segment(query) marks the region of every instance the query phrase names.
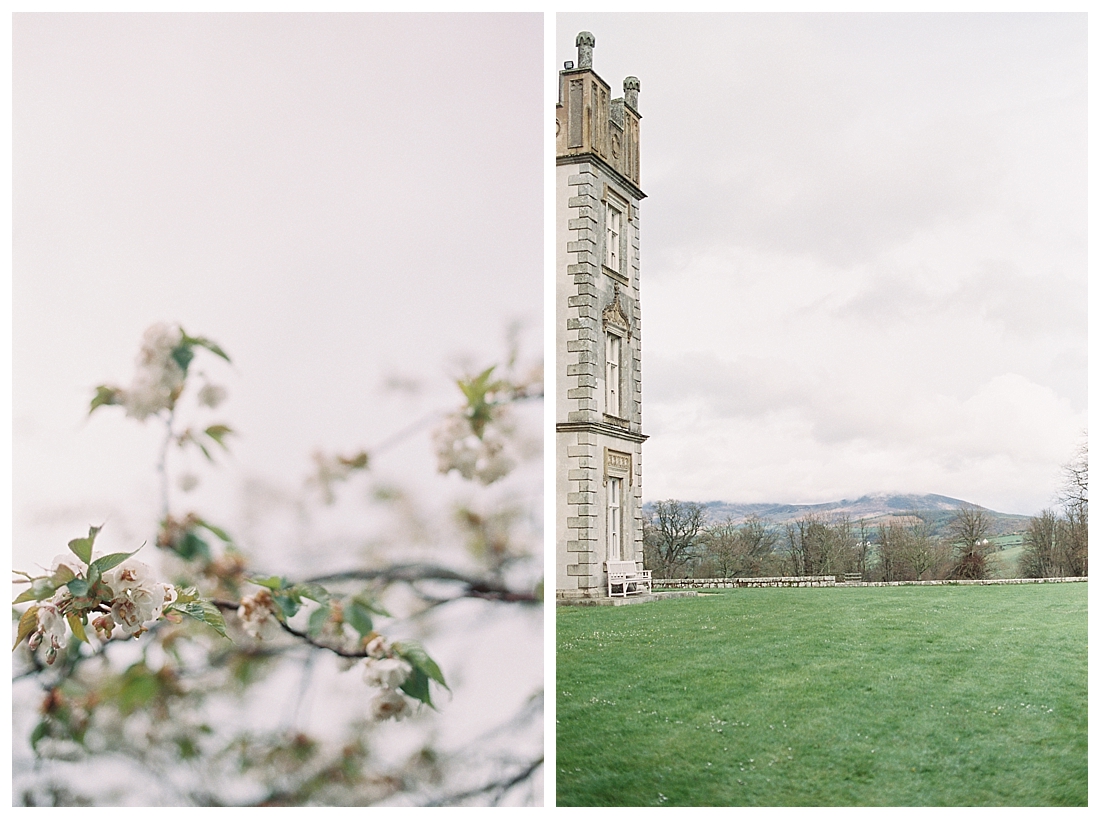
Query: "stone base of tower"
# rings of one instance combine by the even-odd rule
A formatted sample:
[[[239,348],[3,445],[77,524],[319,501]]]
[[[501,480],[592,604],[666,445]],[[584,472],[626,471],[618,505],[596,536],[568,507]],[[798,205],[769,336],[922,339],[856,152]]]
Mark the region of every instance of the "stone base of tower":
[[[608,599],[607,561],[633,561],[640,566],[643,559],[640,471],[641,447],[640,434],[629,440],[621,431],[604,429],[601,425],[582,422],[559,424],[557,438],[557,570],[555,587],[557,599]]]

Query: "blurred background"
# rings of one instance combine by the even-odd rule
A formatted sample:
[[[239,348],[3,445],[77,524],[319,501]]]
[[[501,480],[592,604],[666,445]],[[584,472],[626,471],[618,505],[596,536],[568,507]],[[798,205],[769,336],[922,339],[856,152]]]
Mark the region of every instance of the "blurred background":
[[[511,409],[518,468],[488,488],[438,471],[431,433],[464,401],[455,381],[488,368],[529,384],[542,378],[542,15],[126,15],[18,14],[13,19],[13,567],[36,574],[89,526],[105,524],[96,550],[127,552],[155,539],[161,508],[156,466],[164,425],[127,419],[118,407],[87,414],[97,384],[129,385],[144,329],[161,320],[214,340],[230,355],[231,365],[200,350],[191,368],[192,381],[225,387],[228,399],[206,415],[236,431],[212,465],[196,451],[171,450],[168,459],[172,513],[195,510],[229,532],[256,572],[296,577],[417,562],[531,591],[540,583],[542,522],[541,400],[523,400]],[[436,698],[441,712],[381,729],[368,769],[402,773],[369,800],[428,804],[472,792],[467,801],[541,801],[542,605],[463,599],[424,613],[424,600],[406,592],[407,633],[420,639],[445,672],[454,694]],[[13,738],[15,800],[93,799],[108,804],[178,804],[196,798],[185,774],[173,768],[135,780],[136,763],[94,754],[81,760],[34,760],[27,739],[39,716],[31,706],[16,717]],[[223,705],[245,729],[335,737],[353,723],[363,688],[358,671],[341,676],[334,658],[291,658],[267,674],[245,707]],[[318,466],[366,450],[370,468],[326,491]],[[243,781],[225,786],[227,803],[250,804],[265,798],[262,787]],[[41,691],[33,674],[15,685],[15,701],[34,706]],[[410,755],[431,749],[432,774],[408,775]],[[94,766],[97,782],[71,773],[77,764]],[[491,788],[529,768],[517,786]]]

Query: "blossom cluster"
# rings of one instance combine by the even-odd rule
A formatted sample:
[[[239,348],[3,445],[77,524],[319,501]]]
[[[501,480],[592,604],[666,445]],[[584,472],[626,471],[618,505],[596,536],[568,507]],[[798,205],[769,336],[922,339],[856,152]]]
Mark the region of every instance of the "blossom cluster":
[[[116,628],[126,637],[138,636],[161,618],[166,608],[177,601],[179,593],[175,586],[157,581],[149,565],[129,558],[114,567],[100,573],[97,580],[88,582],[93,573],[66,556],[59,556],[53,563],[50,577],[69,581],[53,589],[52,595],[40,600],[25,613],[20,625],[20,642],[25,636],[31,651],[46,643],[45,659],[47,664],[54,663],[58,651],[66,647],[71,628],[79,639],[87,639],[83,628],[90,621],[96,636],[105,641],[112,637]]]
[[[511,435],[513,431],[504,406],[493,407],[493,422],[485,424],[480,436],[476,432],[467,411],[460,411],[448,415],[444,423],[433,432],[439,472],[445,474],[453,470],[458,472],[466,479],[475,479],[486,486],[507,475],[516,465],[516,460],[511,451]]]
[[[228,362],[228,356],[217,344],[207,338],[190,336],[178,325],[156,323],[145,330],[141,348],[136,360],[136,371],[130,386],[125,389],[109,385],[100,385],[91,403],[91,412],[100,406],[122,405],[128,416],[142,421],[165,410],[173,410],[185,386],[189,367],[196,347],[202,347]],[[198,391],[197,399],[200,406],[215,408],[226,399],[226,391],[223,387],[207,383]],[[224,446],[221,439],[230,429],[215,426],[211,437]]]
[[[245,631],[252,637],[259,640],[274,639],[281,631],[275,612],[276,604],[270,591],[262,587],[256,594],[243,597],[236,612]]]
[[[381,636],[377,636],[367,644],[368,657],[365,661],[364,680],[368,685],[381,688],[381,692],[370,702],[370,712],[375,721],[382,721],[390,718],[399,721],[411,713],[409,702],[400,689],[412,673],[412,665],[396,655],[391,645]]]
[[[400,689],[414,673],[413,665],[397,653],[394,646],[382,636],[372,631],[367,637],[350,639],[344,630],[340,605],[334,600],[328,604],[329,614],[318,636],[338,650],[352,650],[366,643],[367,657],[364,662],[364,682],[382,690],[370,703],[370,715],[377,721],[392,719],[399,721],[411,713],[410,701]],[[268,588],[262,588],[254,594],[243,597],[236,611],[244,631],[257,640],[274,639],[281,631],[276,598]]]
[[[137,360],[137,371],[129,389],[121,391],[120,398],[128,416],[141,420],[164,409],[171,409],[183,386],[186,374],[174,356],[175,351],[182,345],[183,335],[180,328],[160,323],[153,325],[146,330]]]

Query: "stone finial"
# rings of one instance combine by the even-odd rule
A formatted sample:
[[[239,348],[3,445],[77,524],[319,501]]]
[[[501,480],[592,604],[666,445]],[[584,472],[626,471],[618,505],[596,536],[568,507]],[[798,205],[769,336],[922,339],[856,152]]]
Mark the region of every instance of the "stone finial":
[[[576,45],[578,49],[578,68],[592,68],[592,53],[595,46],[595,37],[591,32],[583,31],[576,36]]]
[[[636,112],[639,110],[638,105],[638,97],[640,90],[640,81],[637,77],[629,76],[623,80],[624,96],[626,105]]]

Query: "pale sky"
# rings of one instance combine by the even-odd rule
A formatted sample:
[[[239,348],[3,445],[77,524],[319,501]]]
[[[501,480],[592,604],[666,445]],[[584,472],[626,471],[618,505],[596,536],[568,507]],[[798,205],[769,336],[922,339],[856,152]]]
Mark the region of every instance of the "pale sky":
[[[217,414],[240,432],[223,470],[206,470],[193,504],[225,520],[240,514],[240,485],[254,476],[300,487],[314,449],[349,454],[378,444],[425,412],[459,404],[453,377],[504,358],[509,324],[521,321],[527,360],[542,355],[542,73],[542,14],[507,15],[15,15],[13,26],[13,316],[14,554],[46,552],[46,562],[89,524],[113,518],[101,537],[114,549],[156,518],[154,463],[160,431],[107,408],[86,420],[88,402],[97,383],[129,384],[144,328],[157,321],[178,322],[190,333],[211,336],[233,357],[233,368],[200,354],[195,364],[229,389],[230,400]],[[431,476],[433,465],[426,431],[377,462],[379,471]],[[382,388],[391,375],[421,384],[417,395]]]
[[[1087,203],[1087,28],[1085,15],[577,14],[557,16],[557,64],[576,58],[575,35],[583,29],[595,34],[594,67],[619,96],[624,76],[640,77],[642,187],[648,196],[641,206],[643,375],[644,486],[647,501],[670,497],[701,501],[815,503],[883,491],[943,493],[1002,511],[1030,514],[1050,505],[1067,462],[1087,425],[1086,207]]]

